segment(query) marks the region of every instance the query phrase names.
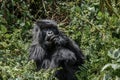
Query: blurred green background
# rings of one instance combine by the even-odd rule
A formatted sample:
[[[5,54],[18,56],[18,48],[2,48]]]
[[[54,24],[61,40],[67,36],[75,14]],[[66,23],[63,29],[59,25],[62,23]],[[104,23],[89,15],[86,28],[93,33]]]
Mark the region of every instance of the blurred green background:
[[[38,72],[35,72],[35,67],[36,67],[33,61],[28,62],[28,55],[29,55],[28,51],[29,45],[30,45],[32,36],[31,35],[33,26],[32,26],[35,21],[39,19],[51,19],[56,20],[58,24],[60,29],[64,31],[67,35],[77,42],[82,50],[86,57],[86,61],[84,65],[83,66],[85,67],[80,67],[80,71],[77,71],[76,75],[78,78],[78,80],[120,80],[120,0],[0,0],[0,80],[56,80],[53,75],[54,71],[46,71],[42,70]]]

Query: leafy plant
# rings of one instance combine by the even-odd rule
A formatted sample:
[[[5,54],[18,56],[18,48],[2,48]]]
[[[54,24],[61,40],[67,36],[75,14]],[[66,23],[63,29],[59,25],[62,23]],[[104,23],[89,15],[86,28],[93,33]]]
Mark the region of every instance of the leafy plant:
[[[120,49],[115,49],[117,50],[111,50],[108,52],[108,56],[112,59],[111,62],[112,63],[107,63],[102,69],[101,71],[104,72],[102,71],[106,72],[104,74],[103,80],[112,79],[112,78],[116,80],[120,79]]]
[[[0,3],[0,80],[6,80],[10,79],[12,80],[16,79],[20,80],[29,79],[31,80],[36,79],[40,80],[55,79],[53,76],[54,74],[54,70],[52,71],[48,71],[44,72],[44,70],[37,72],[35,72],[35,67],[36,67],[33,61],[29,62],[28,61],[28,52],[29,46],[31,42],[31,37],[32,33],[31,31],[32,25],[36,19],[44,19],[44,18],[57,20],[59,24],[61,29],[65,31],[66,34],[76,41],[79,45],[83,53],[85,54],[86,58],[85,63],[76,74],[79,80],[119,80],[120,78],[120,44],[119,46],[120,40],[120,20],[119,5],[119,0],[112,1],[111,0],[104,0],[106,1],[100,0],[69,0],[71,1],[65,0],[58,0],[60,1],[54,0],[41,0],[43,1],[37,0],[19,0],[21,1],[15,0],[1,0]],[[104,7],[104,11],[99,9],[103,7]],[[111,1],[108,5],[107,1]],[[111,11],[113,12],[109,12],[108,9]],[[102,5],[106,5],[107,6],[102,6]],[[109,14],[112,13],[112,15]]]

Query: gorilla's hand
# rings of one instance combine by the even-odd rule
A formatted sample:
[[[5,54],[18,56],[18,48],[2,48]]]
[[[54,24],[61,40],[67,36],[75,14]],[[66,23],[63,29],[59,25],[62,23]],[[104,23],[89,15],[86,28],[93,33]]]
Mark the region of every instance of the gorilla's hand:
[[[60,39],[59,35],[54,35],[50,37],[50,41],[55,44],[58,45],[60,45]]]

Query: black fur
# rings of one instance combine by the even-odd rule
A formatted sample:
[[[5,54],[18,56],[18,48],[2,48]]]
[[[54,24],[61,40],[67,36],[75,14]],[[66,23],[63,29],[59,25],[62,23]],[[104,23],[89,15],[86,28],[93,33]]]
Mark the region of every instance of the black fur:
[[[78,67],[82,64],[84,63],[84,56],[76,43],[71,39],[65,35],[60,31],[59,31],[57,27],[57,23],[51,20],[38,20],[40,21],[36,21],[35,25],[34,23],[33,35],[33,39],[32,44],[30,48],[30,54],[29,58],[30,60],[33,59],[36,63],[37,67],[37,71],[41,69],[41,68],[46,69],[51,69],[55,68],[62,67],[62,69],[57,71],[56,72],[56,77],[60,80],[76,80],[76,76],[75,78],[74,73],[79,69]]]

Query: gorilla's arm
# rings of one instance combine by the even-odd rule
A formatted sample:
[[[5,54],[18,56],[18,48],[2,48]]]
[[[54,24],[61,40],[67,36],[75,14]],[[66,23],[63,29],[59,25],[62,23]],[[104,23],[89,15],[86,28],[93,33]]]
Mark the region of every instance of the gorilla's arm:
[[[62,47],[58,49],[52,57],[51,64],[50,63],[50,68],[64,67],[66,66],[62,66],[60,65],[65,65],[69,66],[67,65],[71,66],[75,64],[76,62],[76,57],[74,53],[68,49],[62,48]]]
[[[38,25],[36,24],[34,24],[34,27],[32,31],[33,33],[33,40],[31,45],[29,49],[29,54],[30,52],[29,59],[29,60],[33,60],[37,62],[35,63],[41,65],[41,64],[44,58],[46,52],[45,51],[41,45],[40,43],[42,39],[41,31],[40,30]],[[37,66],[38,66],[38,65],[37,64]]]
[[[73,40],[69,38],[65,35],[61,33],[58,37],[57,39],[56,37],[55,43],[59,45],[57,46],[61,46],[68,49],[74,53],[77,59],[77,63],[80,64],[84,63],[84,58],[85,60],[84,54],[83,56],[82,52],[79,47]]]
[[[31,46],[29,50],[30,55],[29,56],[29,60],[33,60],[36,61],[37,71],[41,68],[42,64],[41,66],[43,59],[44,61],[45,52],[43,48],[38,44],[35,44],[31,45]]]
[[[32,60],[30,59],[36,60],[40,60],[40,61],[44,58],[45,54],[45,52],[43,48],[38,44],[34,45],[32,45],[29,50],[30,54],[29,59]]]
[[[52,37],[51,41],[55,44],[56,44],[57,48],[59,46],[65,47],[63,46],[66,46],[67,42],[68,44],[69,38],[68,37],[61,32],[60,31],[59,35],[56,35]]]
[[[80,65],[84,63],[85,57],[79,47],[73,40],[69,39],[69,42],[67,47],[73,52],[75,53],[77,60],[77,64]]]

